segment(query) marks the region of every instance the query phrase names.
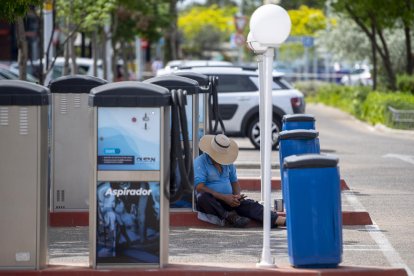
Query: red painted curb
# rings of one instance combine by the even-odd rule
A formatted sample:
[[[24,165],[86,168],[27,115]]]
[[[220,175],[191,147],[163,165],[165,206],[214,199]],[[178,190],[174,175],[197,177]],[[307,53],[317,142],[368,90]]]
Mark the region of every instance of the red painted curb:
[[[368,212],[356,211],[343,211],[342,216],[343,221],[343,225],[372,225],[373,223]]]
[[[257,191],[261,189],[261,185],[260,178],[239,178],[238,180],[241,190]],[[277,178],[275,178],[271,180],[271,189],[274,190],[280,190],[281,188],[281,180]],[[349,188],[345,180],[341,179],[340,183],[341,187],[341,190],[349,190]]]
[[[52,227],[67,227],[84,226],[88,226],[89,224],[89,212],[85,211],[86,212],[57,212],[49,213],[49,225]]]
[[[126,268],[94,270],[90,268],[55,266],[51,266],[45,269],[36,271],[19,270],[11,271],[0,271],[0,276],[19,275],[23,276],[46,275],[71,275],[84,276],[105,275],[109,276],[114,275],[151,275],[156,276],[160,275],[165,276],[198,275],[210,276],[233,275],[235,276],[240,275],[277,275],[281,276],[288,275],[302,275],[306,276],[321,275],[329,276],[342,275],[365,276],[406,276],[407,274],[405,270],[401,268],[369,267],[358,267],[340,266],[335,269],[298,269],[290,267],[264,268],[256,268],[253,263],[249,266],[245,264],[232,264],[232,266],[225,264],[206,265],[202,264],[199,265],[193,264],[188,265],[184,264],[169,264],[164,268],[147,268],[125,269]]]
[[[88,217],[88,213],[63,212],[61,213],[50,213],[50,227],[64,227],[87,226],[89,225]],[[175,227],[200,227],[207,228],[216,227],[215,225],[199,220],[195,212],[188,211],[180,212],[170,212],[170,226]],[[370,217],[368,212],[350,211],[343,211],[342,215],[343,225],[372,225],[372,221]],[[262,227],[259,223],[252,221],[247,227]],[[284,212],[277,213],[282,216],[286,216]]]
[[[198,227],[209,228],[216,227],[218,226],[202,221],[197,218],[197,214],[194,212],[171,212],[170,215],[170,227]],[[372,220],[367,212],[362,212],[344,211],[342,215],[342,225],[372,225]],[[251,221],[247,227],[249,228],[262,227],[260,223],[253,221]],[[278,212],[278,215],[283,216],[287,215],[283,212]]]

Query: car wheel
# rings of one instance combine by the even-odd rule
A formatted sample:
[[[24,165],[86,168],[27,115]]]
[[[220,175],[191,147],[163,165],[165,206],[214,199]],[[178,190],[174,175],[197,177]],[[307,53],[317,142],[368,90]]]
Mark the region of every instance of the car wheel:
[[[247,134],[251,142],[254,146],[256,148],[260,148],[260,125],[259,118],[257,117],[253,119],[253,120],[249,125],[248,129]],[[278,145],[277,144],[277,137],[279,132],[281,128],[281,123],[274,118],[273,117],[272,128],[272,147],[273,149],[277,149]]]

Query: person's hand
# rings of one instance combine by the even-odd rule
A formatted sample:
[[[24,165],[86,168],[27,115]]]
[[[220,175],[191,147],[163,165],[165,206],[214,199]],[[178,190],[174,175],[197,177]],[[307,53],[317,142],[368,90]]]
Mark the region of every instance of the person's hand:
[[[239,197],[241,196],[237,195],[223,195],[223,196],[222,200],[227,204],[232,207],[236,207],[240,205]]]

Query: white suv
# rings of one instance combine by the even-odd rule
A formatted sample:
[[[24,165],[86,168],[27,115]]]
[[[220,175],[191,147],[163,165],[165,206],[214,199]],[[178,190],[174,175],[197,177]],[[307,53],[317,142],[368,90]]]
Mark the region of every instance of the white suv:
[[[225,127],[226,135],[240,137],[248,137],[255,147],[259,149],[260,138],[259,115],[259,79],[257,69],[248,69],[240,67],[193,67],[191,68],[182,68],[175,72],[189,71],[218,77],[218,93],[219,111]],[[287,81],[282,78],[283,74],[277,73],[273,73],[273,89],[272,93],[273,105],[273,123],[272,128],[273,146],[276,147],[277,134],[281,130],[283,114],[304,113],[305,109],[304,95],[299,91],[295,89]]]

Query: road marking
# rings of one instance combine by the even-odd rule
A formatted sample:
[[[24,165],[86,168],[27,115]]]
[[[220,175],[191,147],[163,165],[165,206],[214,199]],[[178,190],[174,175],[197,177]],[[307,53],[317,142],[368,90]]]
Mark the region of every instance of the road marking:
[[[365,229],[378,246],[385,257],[389,263],[393,267],[400,267],[406,270],[408,276],[414,276],[413,272],[410,269],[404,262],[397,251],[394,248],[383,233],[377,224],[372,220],[372,225],[365,225]],[[353,192],[350,190],[343,194],[346,200],[354,206],[357,210],[362,211],[366,211],[363,205],[359,201]]]
[[[399,159],[403,161],[407,162],[414,165],[414,157],[409,155],[393,154],[390,153],[390,154],[383,155],[382,157],[385,158],[394,158]]]

